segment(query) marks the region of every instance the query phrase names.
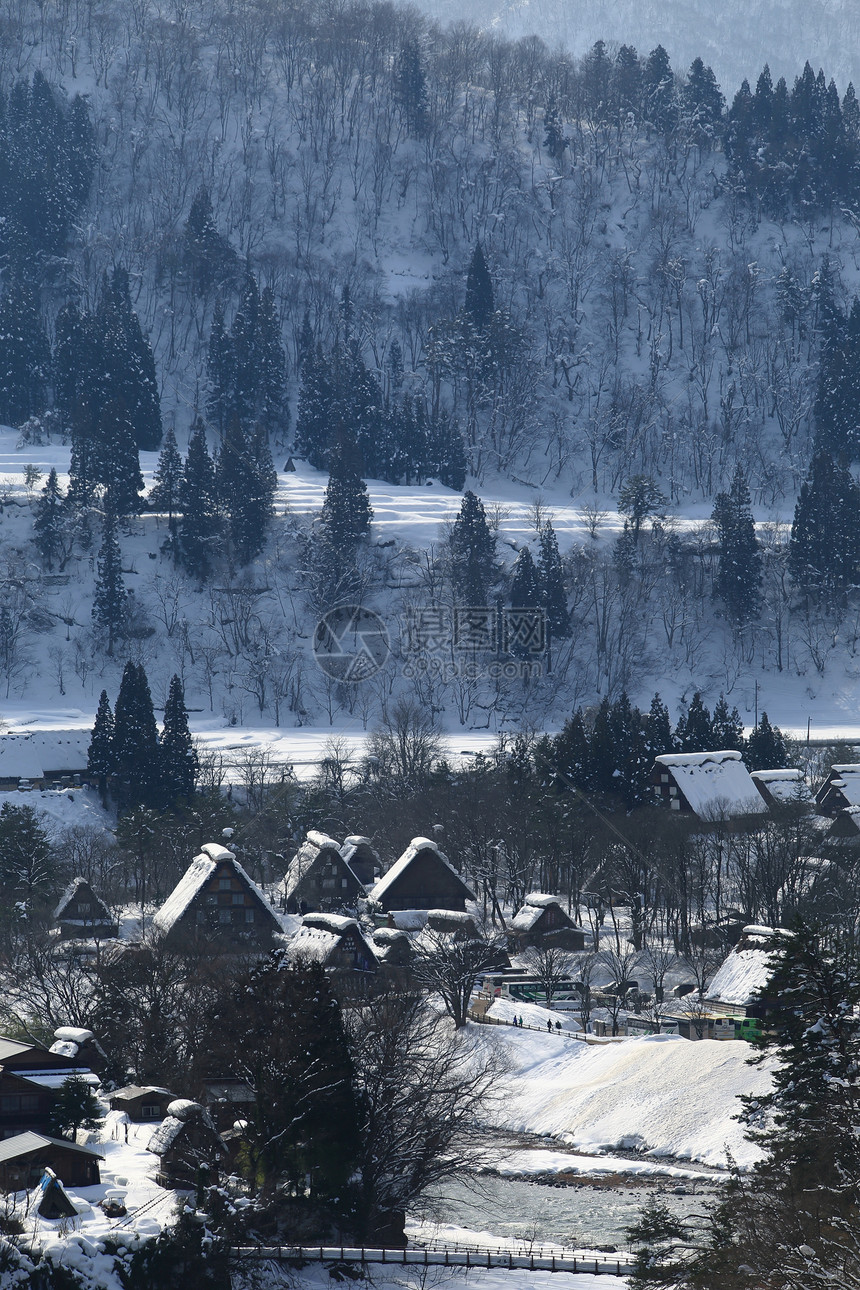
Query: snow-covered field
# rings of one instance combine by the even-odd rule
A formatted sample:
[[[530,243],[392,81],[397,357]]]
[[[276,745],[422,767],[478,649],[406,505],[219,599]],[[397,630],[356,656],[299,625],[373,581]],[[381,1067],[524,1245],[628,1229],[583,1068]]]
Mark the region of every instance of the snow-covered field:
[[[765,1093],[771,1080],[768,1066],[750,1067],[750,1048],[741,1042],[689,1041],[677,1036],[650,1036],[599,1047],[501,1026],[484,1031],[486,1042],[499,1044],[512,1066],[503,1095],[493,1109],[493,1122],[496,1128],[551,1137],[578,1151],[597,1152],[631,1149],[653,1156],[684,1159],[719,1168],[725,1167],[727,1149],[741,1168],[752,1165],[759,1153],[745,1138],[736,1117],[739,1110],[738,1095]]]

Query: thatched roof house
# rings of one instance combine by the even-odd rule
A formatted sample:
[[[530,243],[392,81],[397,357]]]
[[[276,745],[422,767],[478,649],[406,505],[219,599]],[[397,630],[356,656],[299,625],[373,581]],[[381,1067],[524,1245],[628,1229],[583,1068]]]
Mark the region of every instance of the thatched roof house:
[[[825,781],[816,794],[816,805],[819,813],[833,817],[841,810],[860,805],[860,764],[833,764]]]
[[[221,1162],[226,1158],[227,1148],[217,1131],[208,1111],[197,1102],[179,1098],[168,1105],[166,1117],[152,1135],[147,1149],[160,1158],[155,1180],[160,1186],[170,1189],[196,1187],[203,1170],[209,1183],[217,1182]]]
[[[67,887],[54,911],[53,919],[59,926],[62,939],[88,938],[97,940],[116,938],[118,934],[118,925],[105,903],[95,892],[88,881],[80,876],[73,879]]]
[[[444,909],[465,912],[466,902],[475,900],[474,894],[433,841],[421,836],[413,839],[403,854],[370,891],[369,899],[379,904],[384,911]]]
[[[282,930],[280,921],[260,888],[252,881],[232,852],[217,844],[207,843],[153,918],[153,928],[164,937],[178,942],[201,936],[244,945],[250,942],[263,942]]]
[[[339,845],[335,840],[318,831],[309,831],[304,842],[293,858],[279,890],[283,906],[289,913],[304,913],[316,911],[331,912],[353,908],[357,899],[365,894],[363,886],[345,858]]]
[[[372,884],[381,870],[381,865],[379,856],[368,838],[358,835],[347,836],[340,850],[342,856],[360,882],[366,886]]]
[[[586,942],[586,935],[582,928],[576,926],[556,896],[538,892],[526,894],[524,903],[510,924],[509,932],[517,948],[521,950],[532,946],[553,945],[571,951],[584,950]]]
[[[374,972],[377,967],[376,957],[355,919],[335,914],[316,912],[304,916],[301,927],[290,940],[288,947],[288,956],[293,960],[309,960],[320,963],[327,970]]]
[[[769,808],[794,805],[809,805],[812,800],[812,794],[800,769],[778,769],[770,770],[764,769],[751,772],[751,777]]]
[[[736,749],[710,752],[660,755],[655,760],[651,781],[660,801],[673,810],[695,814],[700,820],[713,821],[767,813],[767,806]]]

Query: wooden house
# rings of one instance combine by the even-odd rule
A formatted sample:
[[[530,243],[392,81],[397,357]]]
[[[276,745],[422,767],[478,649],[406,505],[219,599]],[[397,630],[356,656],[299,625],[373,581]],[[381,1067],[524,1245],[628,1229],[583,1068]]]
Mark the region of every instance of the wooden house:
[[[381,865],[379,856],[368,838],[356,834],[346,837],[340,850],[342,856],[358,880],[365,886],[372,885],[381,872]]]
[[[166,1117],[168,1106],[176,1100],[175,1095],[167,1090],[157,1086],[143,1086],[129,1085],[110,1093],[110,1109],[117,1111],[124,1112],[132,1122],[139,1123],[161,1121]]]
[[[409,936],[406,932],[392,926],[376,928],[372,935],[372,947],[377,960],[382,967],[392,969],[399,969],[408,967],[411,963],[413,955],[412,944]]]
[[[248,943],[264,943],[281,930],[280,921],[260,888],[251,880],[232,852],[217,844],[207,843],[153,918],[153,930],[174,943],[188,942],[199,937],[218,940],[225,946],[247,947]]]
[[[812,801],[812,794],[800,769],[781,769],[769,770],[765,769],[751,772],[751,778],[770,809],[777,809],[794,805],[808,807]]]
[[[7,791],[16,789],[22,784],[38,790],[53,786],[72,787],[85,781],[87,777],[88,751],[91,735],[88,730],[51,730],[47,731],[14,731],[0,735],[0,790]]]
[[[318,831],[308,831],[305,841],[294,856],[281,885],[280,892],[283,907],[290,913],[333,912],[354,908],[358,898],[364,895],[364,887],[344,857],[338,842]]]
[[[208,1111],[198,1103],[180,1098],[168,1104],[166,1117],[151,1137],[147,1149],[160,1158],[155,1182],[168,1189],[194,1189],[203,1178],[208,1183],[217,1183],[221,1165],[227,1157],[227,1148],[217,1131]]]
[[[553,946],[572,951],[584,951],[586,944],[586,932],[581,928],[576,926],[556,896],[536,892],[526,895],[524,904],[512,920],[509,930],[511,938],[517,950],[541,946]]]
[[[860,805],[860,764],[837,764],[832,766],[826,779],[816,794],[815,801],[818,812],[827,816],[834,817],[842,810]]]
[[[734,749],[702,753],[661,755],[656,758],[650,779],[658,800],[672,810],[693,814],[703,821],[714,821],[765,814],[768,808],[744,764],[740,753]]]
[[[54,911],[53,919],[58,924],[62,939],[86,938],[98,940],[116,938],[118,934],[118,925],[102,899],[96,894],[87,880],[82,877],[76,877],[69,884]]]
[[[97,1087],[99,1082],[96,1076],[75,1057],[49,1050],[40,1045],[0,1038],[0,1139],[12,1136],[27,1130],[42,1132],[48,1130],[56,1094],[68,1077],[79,1076],[92,1086]]]
[[[54,1030],[54,1042],[49,1049],[51,1053],[60,1055],[74,1061],[78,1066],[85,1067],[100,1076],[108,1067],[108,1057],[91,1030],[77,1027],[62,1026]]]
[[[79,1187],[95,1186],[100,1183],[99,1161],[105,1158],[92,1148],[81,1146],[68,1140],[53,1138],[37,1132],[27,1131],[0,1141],[0,1187],[7,1192],[29,1190],[41,1179],[46,1169],[50,1169],[64,1185]]]
[[[708,1010],[714,1015],[761,1018],[766,1015],[769,1001],[758,993],[766,986],[771,975],[770,962],[770,944],[774,929],[757,925],[746,925],[739,941],[727,956],[707,987],[705,1000]]]
[[[369,892],[369,899],[379,904],[384,911],[445,909],[465,912],[466,902],[475,900],[474,894],[455,870],[434,842],[426,838],[414,838],[403,854]]]
[[[318,912],[305,915],[300,928],[290,940],[288,948],[288,956],[295,961],[304,959],[319,962],[326,970],[343,971],[376,972],[378,960],[355,919],[335,914]]]

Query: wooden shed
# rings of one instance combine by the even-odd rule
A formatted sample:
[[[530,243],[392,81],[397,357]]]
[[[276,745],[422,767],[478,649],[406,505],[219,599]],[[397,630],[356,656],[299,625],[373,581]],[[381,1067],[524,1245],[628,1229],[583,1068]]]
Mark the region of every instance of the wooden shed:
[[[160,1158],[155,1180],[160,1186],[170,1189],[194,1189],[202,1179],[211,1184],[217,1182],[221,1165],[227,1155],[227,1148],[217,1131],[208,1111],[199,1103],[179,1098],[168,1105],[166,1117],[152,1135],[147,1149]]]
[[[369,899],[379,904],[384,911],[444,909],[465,912],[466,902],[475,900],[474,894],[433,841],[421,836],[413,839],[403,854],[370,891]]]
[[[7,1192],[30,1190],[40,1179],[48,1167],[62,1183],[69,1186],[84,1187],[98,1185],[100,1181],[99,1161],[105,1158],[96,1151],[64,1139],[58,1139],[36,1132],[27,1131],[0,1141],[0,1187]]]
[[[143,1086],[129,1085],[110,1093],[110,1109],[125,1113],[131,1121],[138,1123],[160,1121],[165,1118],[168,1106],[177,1099],[174,1094],[159,1086]]]
[[[556,896],[535,892],[527,895],[523,905],[510,924],[510,935],[517,949],[550,945],[572,951],[584,951],[586,944],[586,932],[581,928],[576,926]]]
[[[293,858],[281,885],[281,898],[283,906],[289,913],[334,912],[354,908],[356,900],[364,894],[364,887],[346,860],[338,843],[330,837],[318,831],[309,831],[304,842]]]

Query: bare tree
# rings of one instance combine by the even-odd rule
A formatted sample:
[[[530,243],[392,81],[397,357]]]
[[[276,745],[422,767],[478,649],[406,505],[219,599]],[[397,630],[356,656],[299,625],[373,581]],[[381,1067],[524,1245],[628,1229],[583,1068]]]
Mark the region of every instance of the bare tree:
[[[545,994],[547,1007],[551,1009],[554,996],[562,982],[569,980],[574,975],[577,964],[576,956],[558,946],[547,945],[529,947],[521,957],[531,974],[537,978]]]
[[[624,1008],[633,989],[633,974],[639,962],[639,955],[633,948],[623,942],[616,947],[610,947],[601,952],[598,957],[602,966],[610,972],[612,980],[609,988],[606,992],[606,1006],[612,1022],[612,1034],[617,1035],[620,1013]]]
[[[480,1150],[477,1112],[485,1106],[502,1068],[497,1049],[472,1032],[451,1031],[420,996],[389,993],[376,998],[365,1008],[345,1010],[344,1020],[353,1058],[361,1110],[360,1148],[355,1178],[360,1239],[382,1239],[391,1228],[393,1218],[414,1207],[430,1188],[476,1165]]]
[[[478,978],[497,964],[502,943],[498,937],[479,934],[461,936],[447,932],[435,931],[427,928],[422,939],[421,952],[414,965],[415,978],[428,989],[441,996],[447,1013],[453,1020],[456,1029],[466,1025],[470,1000]]]
[[[400,698],[384,713],[381,724],[371,733],[367,746],[368,757],[376,760],[371,763],[380,776],[395,781],[400,787],[419,788],[425,784],[431,770],[442,754],[442,741],[434,719],[422,706],[407,698]]]

